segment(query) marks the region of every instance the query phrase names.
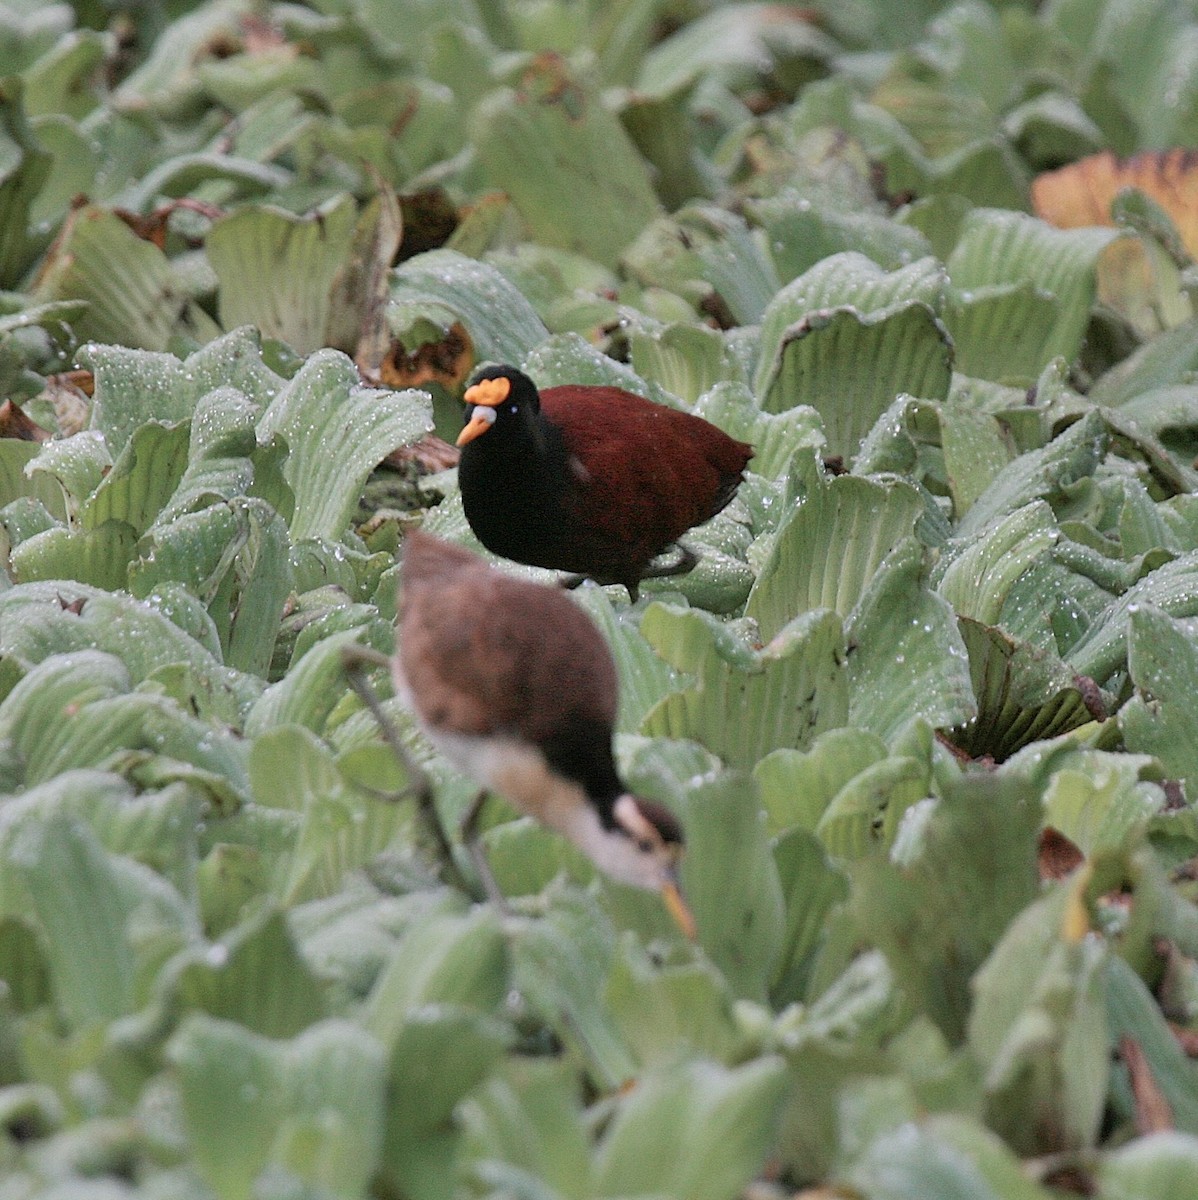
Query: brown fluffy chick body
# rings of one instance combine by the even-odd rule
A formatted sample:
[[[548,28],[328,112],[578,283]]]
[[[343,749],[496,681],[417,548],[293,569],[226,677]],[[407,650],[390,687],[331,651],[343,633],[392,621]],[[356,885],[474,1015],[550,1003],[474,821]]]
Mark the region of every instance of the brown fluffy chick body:
[[[473,553],[417,531],[405,541],[395,683],[430,741],[464,773],[574,843],[606,873],[624,883],[660,891],[684,930],[691,920],[678,890],[676,872],[682,849],[681,828],[666,808],[627,793],[616,772],[611,746],[618,694],[616,670],[606,643],[586,614],[559,589],[514,579],[493,568]]]

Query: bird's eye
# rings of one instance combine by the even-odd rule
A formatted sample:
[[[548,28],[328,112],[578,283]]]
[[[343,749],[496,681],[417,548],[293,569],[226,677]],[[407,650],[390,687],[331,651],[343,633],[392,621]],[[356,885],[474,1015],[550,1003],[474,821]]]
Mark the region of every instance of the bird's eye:
[[[514,413],[517,412],[517,406],[513,404],[513,405],[510,406],[510,412]]]
[[[654,845],[649,839],[640,839],[637,843],[637,847],[640,852],[646,854],[652,853],[654,849]]]

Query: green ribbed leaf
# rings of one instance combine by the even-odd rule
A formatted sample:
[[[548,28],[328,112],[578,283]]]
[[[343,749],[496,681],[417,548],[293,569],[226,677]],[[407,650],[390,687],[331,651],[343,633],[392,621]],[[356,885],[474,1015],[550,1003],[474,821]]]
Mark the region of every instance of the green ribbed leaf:
[[[1066,882],[1016,915],[974,981],[976,1001],[968,1022],[968,1043],[984,1065],[989,1123],[1023,1154],[1049,1147],[1093,1145],[1103,1110],[1109,1074],[1108,1020],[1103,993],[1107,953],[1101,941],[1089,938],[1073,939],[1065,934],[1064,912],[1069,902],[1077,903]],[[1022,1119],[1029,1105],[1053,1117],[1051,1126],[1035,1126]]]
[[[11,288],[17,285],[31,257],[28,233],[32,206],[51,171],[52,159],[39,144],[28,125],[22,100],[23,85],[12,66],[6,66],[7,77],[0,91],[0,132],[4,145],[4,154],[0,166],[0,287]]]
[[[394,1045],[408,1019],[432,1005],[451,1005],[489,1016],[494,1014],[509,988],[510,950],[497,917],[488,905],[466,912],[436,912],[408,926],[375,983],[364,1019],[365,1027],[387,1047]]]
[[[151,605],[117,594],[110,595],[83,585],[56,581],[18,586],[0,594],[0,690],[6,695],[23,672],[52,655],[87,649],[105,650],[123,661],[135,685],[166,666],[186,665],[213,690],[227,692],[239,706],[246,705],[261,687],[225,667],[197,642]],[[80,603],[80,612],[64,606]]]
[[[1198,616],[1198,553],[1191,552],[1164,564],[1144,577],[1111,603],[1067,653],[1066,660],[1079,674],[1088,676],[1100,684],[1105,683],[1125,662],[1130,619],[1136,610],[1150,604],[1168,617],[1183,618]]]
[[[908,822],[889,860],[876,855],[854,864],[850,900],[859,928],[870,930],[870,937],[883,952],[910,1002],[927,1014],[953,1043],[963,1036],[971,1014],[971,978],[991,953],[1010,923],[1038,894],[1035,838],[1040,819],[1039,808],[1023,782],[974,776],[957,783],[939,799],[918,810],[921,820]],[[1012,989],[1009,993],[1013,1004],[1028,993]]]
[[[859,772],[837,792],[816,825],[815,833],[826,850],[838,860],[859,859],[879,849],[888,849],[893,843],[900,823],[907,810],[927,796],[929,784],[928,772],[922,763],[905,756],[891,756],[874,763]]]
[[[809,404],[821,413],[830,453],[851,462],[868,432],[900,393],[935,400],[947,396],[951,379],[951,345],[940,321],[924,303],[916,302],[865,315],[852,308],[812,310],[782,331],[775,343],[769,340],[769,316],[763,332],[762,361],[766,371],[759,371],[757,388],[763,410],[780,413],[799,404]]]
[[[177,487],[186,467],[190,429],[188,422],[171,425],[150,421],[135,430],[110,470],[80,509],[80,522],[85,529],[97,527],[108,521],[120,521],[130,526],[139,537],[148,528]]]
[[[453,1169],[459,1138],[453,1118],[454,1109],[474,1088],[490,1076],[509,1040],[505,1027],[494,1020],[445,1004],[414,1012],[399,1031],[390,1051],[385,1137],[381,1173],[393,1186],[409,1189],[414,1196],[439,1195]]]
[[[289,526],[293,542],[309,537],[340,538],[346,530],[370,471],[390,452],[413,442],[433,428],[428,394],[411,389],[397,393],[361,387],[355,365],[341,353],[325,349],[311,356],[265,410],[258,427],[258,438],[265,443],[279,434],[291,450],[282,471],[295,496],[295,510]]]
[[[1057,499],[1065,488],[1079,479],[1093,475],[1107,450],[1109,435],[1101,416],[1096,411],[1090,411],[1040,450],[1030,451],[1018,457],[980,494],[958,525],[955,535],[962,540],[974,538],[992,522],[1038,499]]]
[[[598,1148],[595,1162],[597,1195],[613,1196],[650,1195],[688,1196],[698,1200],[717,1200],[737,1193],[756,1176],[773,1142],[774,1127],[785,1091],[786,1075],[780,1059],[766,1057],[729,1070],[703,1061],[647,1074],[622,1101]],[[661,1146],[676,1146],[680,1153],[662,1155]]]
[[[800,504],[778,532],[769,555],[761,565],[745,611],[758,622],[763,640],[770,640],[791,618],[811,609],[831,608],[847,619],[885,556],[902,540],[913,535],[915,524],[924,511],[924,501],[915,489],[901,480],[874,481],[854,476],[825,477],[814,473]]]
[[[641,633],[670,665],[695,677],[695,686],[665,697],[645,716],[641,731],[651,736],[697,739],[731,765],[750,768],[765,754],[780,747],[803,748],[821,732],[847,723],[848,696],[842,623],[836,614],[823,610],[794,618],[764,649],[754,650],[734,632],[703,611],[684,609],[658,602],[651,605],[642,617]]]
[[[912,538],[906,538],[887,556],[870,581],[845,629],[854,650],[848,662],[851,682],[848,724],[876,734],[891,744],[917,719],[926,720],[933,728],[960,723],[974,715],[975,709],[966,651],[950,606],[926,586],[925,549]]]
[[[219,282],[219,313],[225,328],[254,324],[265,335],[286,341],[299,355],[307,355],[327,344],[327,331],[332,315],[333,286],[351,252],[358,209],[352,197],[343,194],[300,216],[271,205],[245,206],[214,222],[205,240],[205,251]]]
[[[585,254],[610,267],[638,230],[660,212],[646,166],[616,117],[586,85],[571,75],[564,59],[547,56],[531,61],[518,90],[498,89],[483,99],[473,121],[472,136],[486,180],[507,192],[537,241]]]
[[[1096,291],[1095,270],[1099,252],[1119,234],[1096,228],[1062,231],[1022,214],[995,209],[976,209],[966,217],[959,240],[946,265],[952,284],[944,315],[957,350],[959,368],[968,374],[992,379],[1032,382],[1053,357],[1062,356],[1070,363],[1077,357]]]
[[[167,972],[168,1002],[182,1010],[198,1010],[212,1017],[232,1021],[267,1038],[289,1038],[325,1016],[326,1008],[320,983],[302,958],[280,911],[268,907],[218,941],[175,960]]]
[[[315,897],[335,894],[344,885],[347,875],[371,862],[390,845],[398,831],[411,820],[411,802],[406,804],[360,795],[342,774],[327,747],[309,731],[293,724],[266,731],[255,738],[248,763],[255,801],[264,806],[292,809],[304,817],[293,853],[280,861],[274,890],[287,907]]]
[[[140,955],[152,947],[143,939],[140,952],[131,931],[135,915],[143,937],[179,936],[183,915],[177,896],[158,876],[134,863],[108,855],[82,824],[61,817],[24,823],[6,847],[7,867],[21,882],[28,897],[29,911],[41,926],[56,1006],[70,1027],[81,1031],[96,1023],[105,1023],[131,1011],[138,997]]]
[[[783,897],[759,809],[756,785],[745,776],[729,773],[688,791],[686,803],[687,853],[682,866],[682,887],[695,916],[701,942],[712,962],[719,967],[734,995],[764,1002],[777,965],[783,934]]]
[[[1146,1133],[1105,1156],[1096,1171],[1100,1196],[1114,1200],[1153,1200],[1157,1197],[1184,1193],[1198,1170],[1198,1137],[1170,1130]]]
[[[757,235],[742,218],[715,204],[692,203],[669,217],[662,217],[649,226],[623,256],[629,270],[641,284],[669,289],[700,307],[713,302],[722,306],[738,326],[758,323],[780,286],[774,264]]]
[[[952,741],[974,758],[988,756],[1000,763],[1025,745],[1059,736],[1092,720],[1092,716],[1070,673],[1058,659],[1010,637],[1001,630],[966,617],[959,618],[959,627],[969,658],[970,673],[978,713],[970,722],[951,731]]]
[[[763,757],[754,768],[753,775],[760,789],[769,831],[773,836],[795,828],[814,831],[825,809],[848,782],[860,772],[886,757],[886,744],[874,735],[851,727],[828,730],[818,737],[809,750],[778,749]]]
[[[703,326],[678,322],[652,330],[634,326],[629,333],[630,361],[636,373],[646,380],[657,384],[691,406],[718,384],[738,377],[737,365],[732,361],[724,339],[718,331]]]
[[[831,864],[820,842],[807,830],[795,828],[776,840],[773,851],[775,864],[785,903],[784,932],[776,969],[770,988],[770,998],[776,1010],[788,1003],[807,998],[816,955],[826,936],[826,923],[832,910],[848,898],[849,886],[847,877]]]
[[[546,339],[550,333],[528,300],[494,267],[446,248],[416,255],[395,269],[385,313],[386,325],[410,353],[424,343],[446,336],[455,322],[461,322],[469,335],[477,362],[522,363],[527,353]]]
[[[1198,646],[1192,621],[1177,621],[1148,603],[1129,611],[1127,631],[1129,671],[1137,692],[1119,712],[1119,723],[1129,750],[1155,755],[1168,775],[1184,781],[1188,797],[1198,794],[1198,715],[1192,701],[1198,687]]]
[[[246,719],[246,734],[257,736],[275,727],[290,724],[299,725],[318,733],[322,732],[327,718],[349,687],[345,682],[342,649],[358,640],[359,629],[352,629],[328,636],[305,655],[282,679],[266,688],[250,710]]]
[[[525,996],[531,1008],[568,1048],[585,1062],[588,1072],[604,1090],[616,1090],[636,1076],[636,1061],[604,1001],[603,988],[614,951],[615,929],[601,916],[594,899],[576,893],[558,895],[556,904],[540,919],[523,923],[511,943],[513,982]]]
[[[976,530],[972,539],[949,544],[943,560],[948,563],[939,573],[937,591],[951,604],[958,615],[987,624],[996,624],[1012,586],[1031,565],[1049,553],[1060,537],[1049,505],[1036,500],[994,521],[988,528]]]
[[[135,430],[150,420],[170,424],[191,419],[201,396],[219,387],[237,388],[252,402],[265,408],[285,382],[263,363],[258,337],[252,330],[240,329],[215,339],[180,362],[175,356],[127,348],[123,345],[83,347],[79,355],[81,363],[95,371],[95,390],[91,425],[103,433],[110,455],[118,457]]]
[[[11,440],[0,441],[0,472],[5,472],[5,458],[21,448],[25,461],[33,460],[28,466],[28,477],[36,486],[21,492],[15,479],[10,483],[6,481],[3,495],[36,494],[56,515],[63,516],[63,497],[49,481],[53,481],[66,492],[68,502],[75,511],[90,497],[113,466],[103,435],[89,429],[66,438],[53,440],[40,446]],[[50,498],[48,492],[57,494]]]
[[[131,228],[111,211],[91,205],[72,211],[49,259],[40,275],[36,294],[40,299],[85,300],[89,306],[75,327],[79,336],[105,343],[119,343],[153,351],[164,350],[175,333],[184,327],[214,337],[219,331],[205,312],[187,296],[168,257],[156,245],[137,236]]]
[[[108,520],[94,527],[83,529],[52,528],[28,538],[15,547],[10,556],[12,575],[17,583],[28,583],[46,580],[69,579],[107,590],[118,590],[126,586],[128,565],[137,540],[136,531],[122,521]]]
[[[375,1040],[350,1022],[332,1019],[316,1023],[288,1043],[272,1042],[234,1024],[204,1016],[191,1016],[167,1046],[178,1081],[185,1125],[201,1176],[221,1200],[240,1200],[253,1194],[256,1179],[267,1165],[282,1169],[317,1192],[348,1200],[363,1193],[379,1164],[383,1142],[386,1069],[385,1053]]]
[[[811,406],[799,405],[780,414],[760,413],[747,386],[741,382],[718,383],[698,400],[693,412],[715,424],[734,437],[752,445],[755,450],[748,469],[754,474],[773,480],[784,477],[795,453],[803,449],[821,450],[825,441],[820,415]]]

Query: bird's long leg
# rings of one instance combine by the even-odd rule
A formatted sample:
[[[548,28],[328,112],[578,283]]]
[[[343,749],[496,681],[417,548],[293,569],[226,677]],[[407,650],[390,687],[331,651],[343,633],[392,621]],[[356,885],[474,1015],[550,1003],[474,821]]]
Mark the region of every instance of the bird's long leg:
[[[390,660],[378,651],[359,645],[351,645],[342,648],[342,663],[347,682],[373,716],[387,745],[404,768],[408,779],[407,786],[391,797],[397,801],[410,796],[414,798],[420,818],[431,835],[446,875],[454,886],[469,892],[469,887],[453,855],[452,847],[436,810],[430,777],[406,748],[394,723],[384,709],[366,673],[366,667],[373,666],[390,667]]]
[[[478,826],[482,811],[490,792],[484,788],[477,793],[461,819],[459,827],[460,834],[475,866],[488,898],[502,915],[511,915],[510,907],[492,872],[480,839]]]

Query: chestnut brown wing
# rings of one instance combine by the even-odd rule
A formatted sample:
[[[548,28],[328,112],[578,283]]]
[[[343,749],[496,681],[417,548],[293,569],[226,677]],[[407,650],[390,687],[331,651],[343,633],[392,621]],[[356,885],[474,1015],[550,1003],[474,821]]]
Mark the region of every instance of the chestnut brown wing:
[[[731,500],[753,450],[702,419],[644,399],[617,388],[565,386],[541,392],[542,412],[561,432],[566,450],[581,466],[567,503],[576,518],[575,528],[591,541],[597,558],[608,545],[615,560],[645,565],[691,528],[717,514]]]

